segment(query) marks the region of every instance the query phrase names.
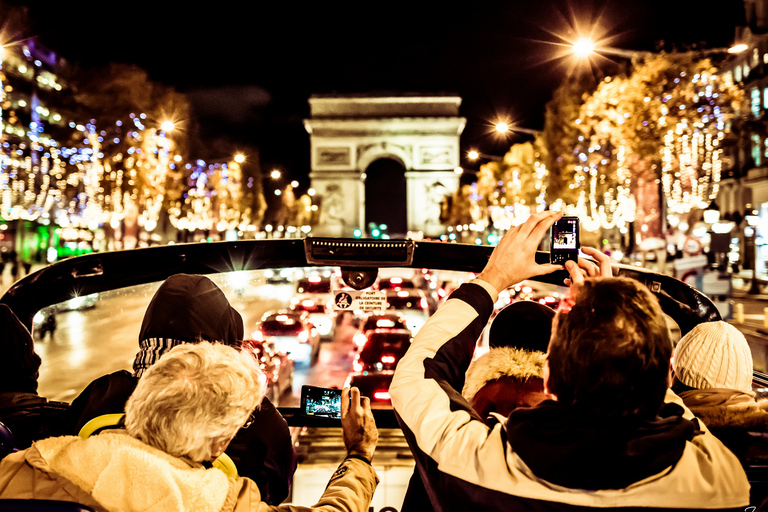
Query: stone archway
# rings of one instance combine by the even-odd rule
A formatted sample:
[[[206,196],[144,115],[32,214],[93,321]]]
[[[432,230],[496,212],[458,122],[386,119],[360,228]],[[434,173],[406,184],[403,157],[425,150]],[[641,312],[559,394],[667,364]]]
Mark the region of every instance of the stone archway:
[[[365,225],[369,227],[371,222],[377,225],[386,224],[389,236],[401,238],[406,236],[408,229],[406,201],[407,193],[406,187],[405,166],[398,160],[391,158],[381,158],[374,161],[365,168]]]
[[[462,98],[454,96],[365,97],[357,96],[314,96],[309,99],[311,116],[303,122],[310,136],[311,154],[311,183],[323,205],[319,224],[313,232],[321,236],[350,236],[355,228],[366,230],[367,222],[390,218],[396,232],[388,229],[390,233],[400,236],[409,231],[421,231],[427,236],[437,236],[444,230],[433,211],[439,211],[439,193],[451,194],[458,188],[459,176],[453,171],[460,163],[459,138],[467,121],[457,113]],[[385,210],[393,205],[394,201],[405,203],[405,220],[403,228],[400,205],[386,216]],[[325,209],[328,204],[333,206],[329,214]],[[386,198],[386,205],[377,205]],[[387,162],[395,162],[397,169]]]

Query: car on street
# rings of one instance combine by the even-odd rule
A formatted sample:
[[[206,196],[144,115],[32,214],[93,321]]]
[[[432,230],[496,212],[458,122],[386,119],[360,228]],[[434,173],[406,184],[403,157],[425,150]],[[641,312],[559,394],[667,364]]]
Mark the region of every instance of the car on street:
[[[264,314],[261,320],[256,326],[251,335],[254,340],[261,342],[271,342],[281,351],[289,355],[296,363],[309,366],[315,363],[319,352],[320,337],[315,326],[311,323],[308,312],[283,309],[276,311],[270,311]]]
[[[388,391],[395,368],[411,344],[412,334],[408,329],[386,328],[379,328],[368,331],[364,343],[356,355],[353,365],[353,371],[348,378],[349,385],[358,387],[363,395],[370,398],[373,407],[379,407],[388,405],[390,401]]]
[[[327,339],[331,337],[333,333],[333,328],[336,314],[332,308],[325,302],[318,302],[311,298],[307,298],[299,300],[295,297],[291,301],[290,309],[294,311],[303,311],[307,313],[309,320],[313,323],[322,339]]]
[[[365,335],[370,331],[377,329],[408,329],[407,321],[403,313],[391,310],[387,311],[381,312],[371,312],[364,320],[361,327],[361,332]]]
[[[388,308],[402,314],[406,318],[407,327],[415,335],[428,319],[430,315],[429,306],[426,295],[423,291],[415,289],[407,290],[391,290],[386,293],[386,297]]]

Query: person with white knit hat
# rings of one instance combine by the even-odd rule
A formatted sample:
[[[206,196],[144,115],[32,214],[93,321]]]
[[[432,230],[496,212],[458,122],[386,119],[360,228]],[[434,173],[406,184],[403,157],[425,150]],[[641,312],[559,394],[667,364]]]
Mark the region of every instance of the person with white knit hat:
[[[722,321],[701,323],[683,337],[677,345],[674,356],[675,376],[684,384],[691,388],[702,389],[722,388],[751,393],[753,366],[751,351],[743,334],[734,326]]]
[[[760,461],[768,461],[768,400],[756,401],[752,386],[753,362],[750,348],[743,334],[734,326],[722,321],[700,323],[682,338],[675,349],[673,360],[674,376],[672,390],[683,399],[686,406],[730,449],[734,452],[745,465]]]

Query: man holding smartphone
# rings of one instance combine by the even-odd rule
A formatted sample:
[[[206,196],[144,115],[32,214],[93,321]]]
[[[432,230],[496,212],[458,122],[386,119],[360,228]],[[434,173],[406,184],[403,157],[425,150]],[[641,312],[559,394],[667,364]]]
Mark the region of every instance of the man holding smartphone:
[[[599,266],[583,258],[563,263],[570,276],[572,310],[558,312],[554,319],[544,371],[544,387],[551,398],[531,408],[516,409],[507,417],[480,418],[460,393],[478,339],[501,291],[528,278],[562,269],[563,265],[535,263],[537,245],[562,214],[540,211],[501,238],[479,278],[460,286],[421,329],[397,368],[390,389],[392,403],[414,457],[426,494],[435,510],[506,510],[645,509],[730,510],[749,505],[749,483],[738,459],[697,420],[668,387],[672,346],[661,308],[654,295],[637,280],[611,276],[610,258],[594,249],[583,247],[583,252],[599,262]]]

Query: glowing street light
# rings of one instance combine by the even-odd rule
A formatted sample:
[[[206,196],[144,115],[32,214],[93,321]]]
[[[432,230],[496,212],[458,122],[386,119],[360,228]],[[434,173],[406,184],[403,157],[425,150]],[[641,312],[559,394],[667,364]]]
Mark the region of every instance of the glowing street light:
[[[467,155],[470,160],[476,160],[480,156],[477,150],[470,150]]]
[[[168,133],[174,130],[175,126],[175,125],[172,121],[168,120],[166,121],[165,121],[161,124],[161,128],[163,131]]]
[[[281,176],[281,172],[277,169],[273,169],[270,175],[272,179],[276,180],[280,178]]]
[[[580,57],[586,57],[594,53],[595,49],[595,43],[587,38],[583,38],[573,43],[573,50],[576,55]]]
[[[242,154],[239,153],[234,156],[234,161],[239,164],[242,164],[245,160],[245,156]]]
[[[501,134],[506,133],[509,131],[509,126],[507,123],[503,122],[498,122],[495,126],[496,133],[497,132]]]

